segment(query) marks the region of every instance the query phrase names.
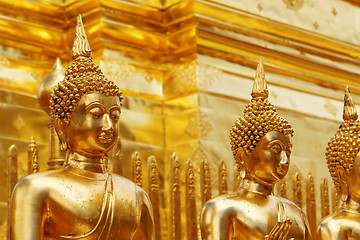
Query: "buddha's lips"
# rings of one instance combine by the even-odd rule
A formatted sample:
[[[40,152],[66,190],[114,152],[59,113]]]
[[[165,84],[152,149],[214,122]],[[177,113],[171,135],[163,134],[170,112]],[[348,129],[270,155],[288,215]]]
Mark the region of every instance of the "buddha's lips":
[[[113,139],[113,134],[103,133],[105,132],[101,133],[98,137],[99,141],[102,143],[107,144],[105,143],[110,143]]]

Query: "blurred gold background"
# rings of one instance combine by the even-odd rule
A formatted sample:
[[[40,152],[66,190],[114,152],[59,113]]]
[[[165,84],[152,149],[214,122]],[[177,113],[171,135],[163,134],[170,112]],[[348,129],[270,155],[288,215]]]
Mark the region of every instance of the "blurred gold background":
[[[320,199],[319,184],[321,179],[326,178],[331,182],[325,162],[325,149],[330,137],[334,135],[341,121],[344,89],[349,84],[355,104],[360,104],[360,32],[357,28],[360,23],[360,0],[275,0],[271,1],[251,0],[78,0],[0,0],[0,170],[1,187],[0,224],[4,225],[6,218],[6,200],[7,150],[11,144],[16,144],[19,154],[19,178],[25,175],[27,164],[27,147],[32,135],[36,140],[40,156],[40,171],[45,171],[48,157],[48,117],[41,109],[36,98],[38,88],[51,71],[57,57],[61,58],[65,70],[70,63],[76,15],[82,14],[84,25],[95,59],[110,80],[115,81],[122,90],[125,97],[120,129],[122,142],[124,176],[131,178],[132,168],[130,158],[133,151],[139,151],[145,166],[147,157],[154,154],[158,160],[160,184],[160,205],[163,219],[168,219],[169,185],[170,154],[175,151],[180,156],[180,168],[184,168],[185,159],[191,158],[195,165],[195,178],[198,182],[202,156],[207,156],[213,176],[213,188],[218,186],[216,170],[220,160],[224,160],[228,170],[234,167],[228,136],[230,127],[240,115],[248,102],[259,56],[263,56],[265,72],[269,87],[271,101],[277,108],[279,113],[291,123],[295,131],[294,144],[288,180],[297,172],[304,178],[312,171],[317,189],[316,197]],[[168,239],[167,221],[163,221],[162,231],[163,239]],[[228,177],[228,184],[232,186],[232,177]],[[182,207],[186,200],[182,195]],[[144,189],[148,187],[144,180]],[[198,196],[201,187],[197,187]],[[145,180],[147,174],[143,169]]]

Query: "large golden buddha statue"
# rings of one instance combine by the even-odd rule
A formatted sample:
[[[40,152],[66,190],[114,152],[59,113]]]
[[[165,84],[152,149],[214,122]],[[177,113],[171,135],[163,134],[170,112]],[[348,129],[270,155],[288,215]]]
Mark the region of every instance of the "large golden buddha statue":
[[[277,114],[275,107],[268,100],[268,92],[263,69],[262,58],[258,65],[253,89],[251,102],[245,107],[244,116],[237,120],[230,131],[231,144],[235,159],[238,163],[245,165],[246,172],[238,190],[233,193],[219,196],[207,202],[202,211],[201,222],[201,231],[203,240],[221,240],[230,239],[259,240],[269,239],[273,240],[304,239],[311,239],[306,216],[299,207],[286,199],[273,195],[274,184],[279,180],[284,178],[288,171],[292,142],[293,130],[288,122]]]
[[[12,197],[10,230],[12,240],[69,239],[108,240],[153,239],[153,221],[151,205],[146,193],[132,182],[119,176],[107,172],[106,165],[107,154],[117,141],[118,135],[118,122],[121,111],[121,91],[113,82],[108,81],[100,69],[92,60],[92,55],[81,20],[79,15],[76,28],[74,46],[72,50],[73,62],[65,74],[65,79],[58,83],[51,95],[51,113],[54,118],[55,128],[60,140],[62,150],[67,152],[64,165],[59,169],[30,175],[19,181],[14,190]]]
[[[336,134],[330,139],[326,152],[326,158],[328,167],[336,189],[340,195],[341,202],[338,210],[325,218],[320,223],[318,229],[318,239],[325,240],[337,240],[360,239],[360,151],[360,122],[348,88],[348,86],[345,91],[343,118],[343,122],[340,126]]]

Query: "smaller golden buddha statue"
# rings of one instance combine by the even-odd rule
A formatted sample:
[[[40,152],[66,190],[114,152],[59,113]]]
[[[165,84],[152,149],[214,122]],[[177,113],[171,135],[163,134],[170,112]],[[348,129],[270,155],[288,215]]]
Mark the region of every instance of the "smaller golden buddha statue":
[[[326,150],[326,158],[328,167],[336,189],[340,196],[340,200],[339,209],[335,212],[324,218],[320,223],[318,227],[318,239],[323,240],[337,240],[360,239],[360,151],[360,123],[355,106],[350,95],[349,88],[346,87],[344,100],[343,121],[335,135],[331,139]]]
[[[311,239],[306,217],[302,210],[292,202],[286,199],[273,195],[274,184],[279,180],[284,178],[287,173],[289,166],[290,155],[292,147],[292,138],[293,130],[288,122],[277,114],[275,107],[268,100],[268,92],[263,69],[262,58],[258,65],[253,89],[251,102],[245,107],[244,116],[237,119],[230,132],[232,150],[236,161],[240,164],[245,165],[246,172],[243,180],[238,190],[233,193],[219,196],[207,202],[202,210],[201,223],[202,240],[223,240],[227,239],[262,240],[283,240],[293,239],[298,240]]]
[[[11,240],[38,240],[42,239],[55,240],[73,239],[92,240],[149,240],[154,239],[152,210],[150,202],[146,192],[129,180],[107,172],[106,162],[108,153],[114,146],[118,138],[118,121],[120,116],[122,93],[114,82],[108,81],[100,69],[92,60],[92,55],[81,19],[79,14],[77,22],[74,45],[72,50],[73,62],[65,73],[65,78],[57,84],[51,94],[50,101],[51,114],[54,119],[54,125],[60,141],[62,150],[66,152],[65,162],[61,168],[40,173],[32,174],[19,181],[12,194],[10,232]]]

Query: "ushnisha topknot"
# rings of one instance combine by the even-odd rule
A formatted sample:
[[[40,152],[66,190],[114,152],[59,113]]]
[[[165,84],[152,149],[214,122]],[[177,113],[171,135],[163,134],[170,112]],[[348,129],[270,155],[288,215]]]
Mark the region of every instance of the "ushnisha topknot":
[[[82,96],[88,93],[98,92],[107,96],[119,96],[121,102],[122,98],[122,93],[115,83],[107,79],[97,64],[92,61],[92,53],[86,36],[81,17],[81,15],[78,15],[76,24],[74,44],[72,50],[73,63],[69,67],[65,73],[65,78],[56,85],[51,94],[50,99],[51,117],[62,119],[68,122],[71,118],[72,114],[75,110],[81,97]]]
[[[290,124],[284,119],[278,115],[275,108],[268,100],[268,92],[263,65],[262,58],[261,56],[259,62],[251,95],[252,97],[251,101],[246,107],[244,111],[244,115],[236,120],[230,131],[231,148],[233,152],[235,159],[239,160],[239,154],[242,150],[245,154],[249,154],[256,146],[262,137],[268,132],[273,131],[277,131],[285,134],[289,134],[293,135],[293,130]]]
[[[352,169],[355,158],[359,152],[360,140],[360,122],[358,119],[358,115],[349,90],[349,86],[346,86],[344,99],[343,122],[336,133],[331,139],[328,144],[326,151],[326,159],[329,171],[336,187],[337,191],[341,191],[340,190],[341,183],[338,174],[339,168],[343,168],[345,175],[349,174]]]

